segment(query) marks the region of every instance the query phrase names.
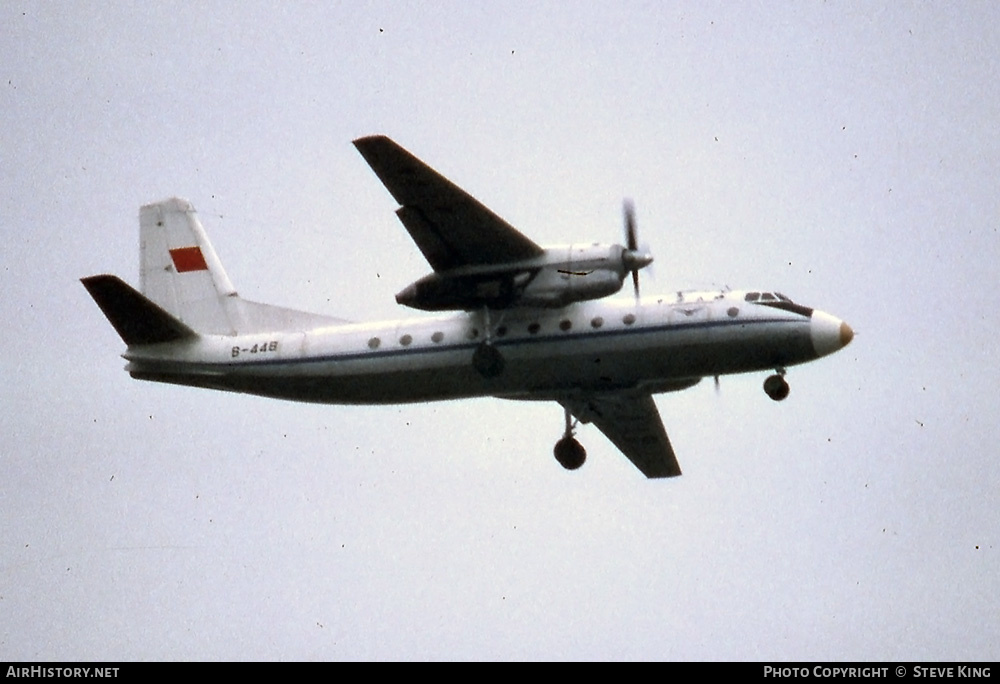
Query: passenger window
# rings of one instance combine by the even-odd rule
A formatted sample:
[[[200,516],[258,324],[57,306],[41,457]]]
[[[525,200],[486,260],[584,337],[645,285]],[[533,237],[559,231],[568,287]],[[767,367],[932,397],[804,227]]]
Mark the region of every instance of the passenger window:
[[[591,325],[594,329],[598,329],[602,327],[604,322],[602,317],[597,316],[591,320]]]
[[[377,337],[373,337],[368,341],[368,345],[370,349],[377,349],[380,345],[380,339]]]
[[[540,329],[540,324],[536,322],[532,322],[527,329],[530,334],[534,335],[538,333]]]
[[[444,336],[442,332],[438,331],[432,334],[431,339],[434,343],[439,343],[443,340]]]
[[[404,334],[399,341],[401,345],[406,346],[412,343],[412,336],[408,334]]]
[[[622,320],[625,325],[633,325],[636,319],[635,314],[629,313],[624,316]]]
[[[571,321],[568,319],[563,319],[559,324],[559,328],[563,331],[568,331],[571,329],[572,325]]]

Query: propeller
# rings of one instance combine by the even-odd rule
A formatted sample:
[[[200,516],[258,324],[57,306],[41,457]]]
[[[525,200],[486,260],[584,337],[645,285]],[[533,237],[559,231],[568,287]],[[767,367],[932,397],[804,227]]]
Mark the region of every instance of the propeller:
[[[639,298],[639,276],[638,271],[653,262],[653,257],[647,250],[639,248],[638,243],[634,206],[631,200],[625,199],[623,209],[626,244],[622,254],[622,262],[625,269],[631,272],[635,296]]]

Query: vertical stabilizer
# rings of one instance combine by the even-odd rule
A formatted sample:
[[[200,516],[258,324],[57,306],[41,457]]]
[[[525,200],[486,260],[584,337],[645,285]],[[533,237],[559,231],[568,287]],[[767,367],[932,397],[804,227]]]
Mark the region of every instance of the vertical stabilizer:
[[[201,333],[231,335],[236,333],[236,321],[232,320],[230,307],[226,300],[236,296],[236,292],[225,272],[191,204],[184,199],[173,198],[143,206],[140,212],[141,290],[145,296],[191,328]]]

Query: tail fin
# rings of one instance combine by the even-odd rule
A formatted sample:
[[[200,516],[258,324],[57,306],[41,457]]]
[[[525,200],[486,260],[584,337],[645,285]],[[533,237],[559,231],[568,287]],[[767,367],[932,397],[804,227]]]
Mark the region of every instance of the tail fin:
[[[232,335],[282,331],[297,331],[346,323],[340,319],[244,300],[238,296],[190,203],[183,199],[174,198],[143,206],[140,211],[141,294],[116,277],[107,275],[85,278],[82,282],[128,345],[170,341],[197,334]]]
[[[191,328],[201,333],[231,335],[236,333],[236,326],[225,300],[237,295],[192,206],[187,200],[172,198],[164,201],[143,206],[140,213],[141,289],[145,296]]]
[[[83,284],[121,337],[128,346],[169,342],[195,336],[195,331],[113,275],[99,275],[81,279]]]

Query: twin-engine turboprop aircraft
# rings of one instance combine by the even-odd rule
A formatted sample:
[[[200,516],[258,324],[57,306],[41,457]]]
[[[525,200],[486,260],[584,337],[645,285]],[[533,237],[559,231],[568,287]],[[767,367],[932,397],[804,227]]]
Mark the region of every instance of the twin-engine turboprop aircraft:
[[[567,470],[582,466],[586,452],[574,436],[577,423],[593,423],[649,478],[682,474],[651,395],[691,387],[707,376],[771,370],[763,389],[775,401],[787,397],[786,368],[833,353],[852,341],[852,328],[833,316],[796,303],[780,293],[760,291],[682,292],[668,296],[639,298],[638,274],[653,258],[638,246],[632,208],[625,204],[625,245],[587,244],[542,248],[386,136],[357,139],[354,144],[401,207],[396,213],[434,270],[396,295],[398,303],[426,311],[459,313],[391,321],[358,323],[247,301],[237,295],[189,202],[174,198],[140,208],[141,257],[140,292],[113,275],[91,276],[82,281],[128,347],[126,369],[134,378],[310,402],[353,404],[388,404],[483,396],[559,402],[565,411],[565,429],[553,452]],[[635,297],[604,299],[620,290],[631,273]]]

